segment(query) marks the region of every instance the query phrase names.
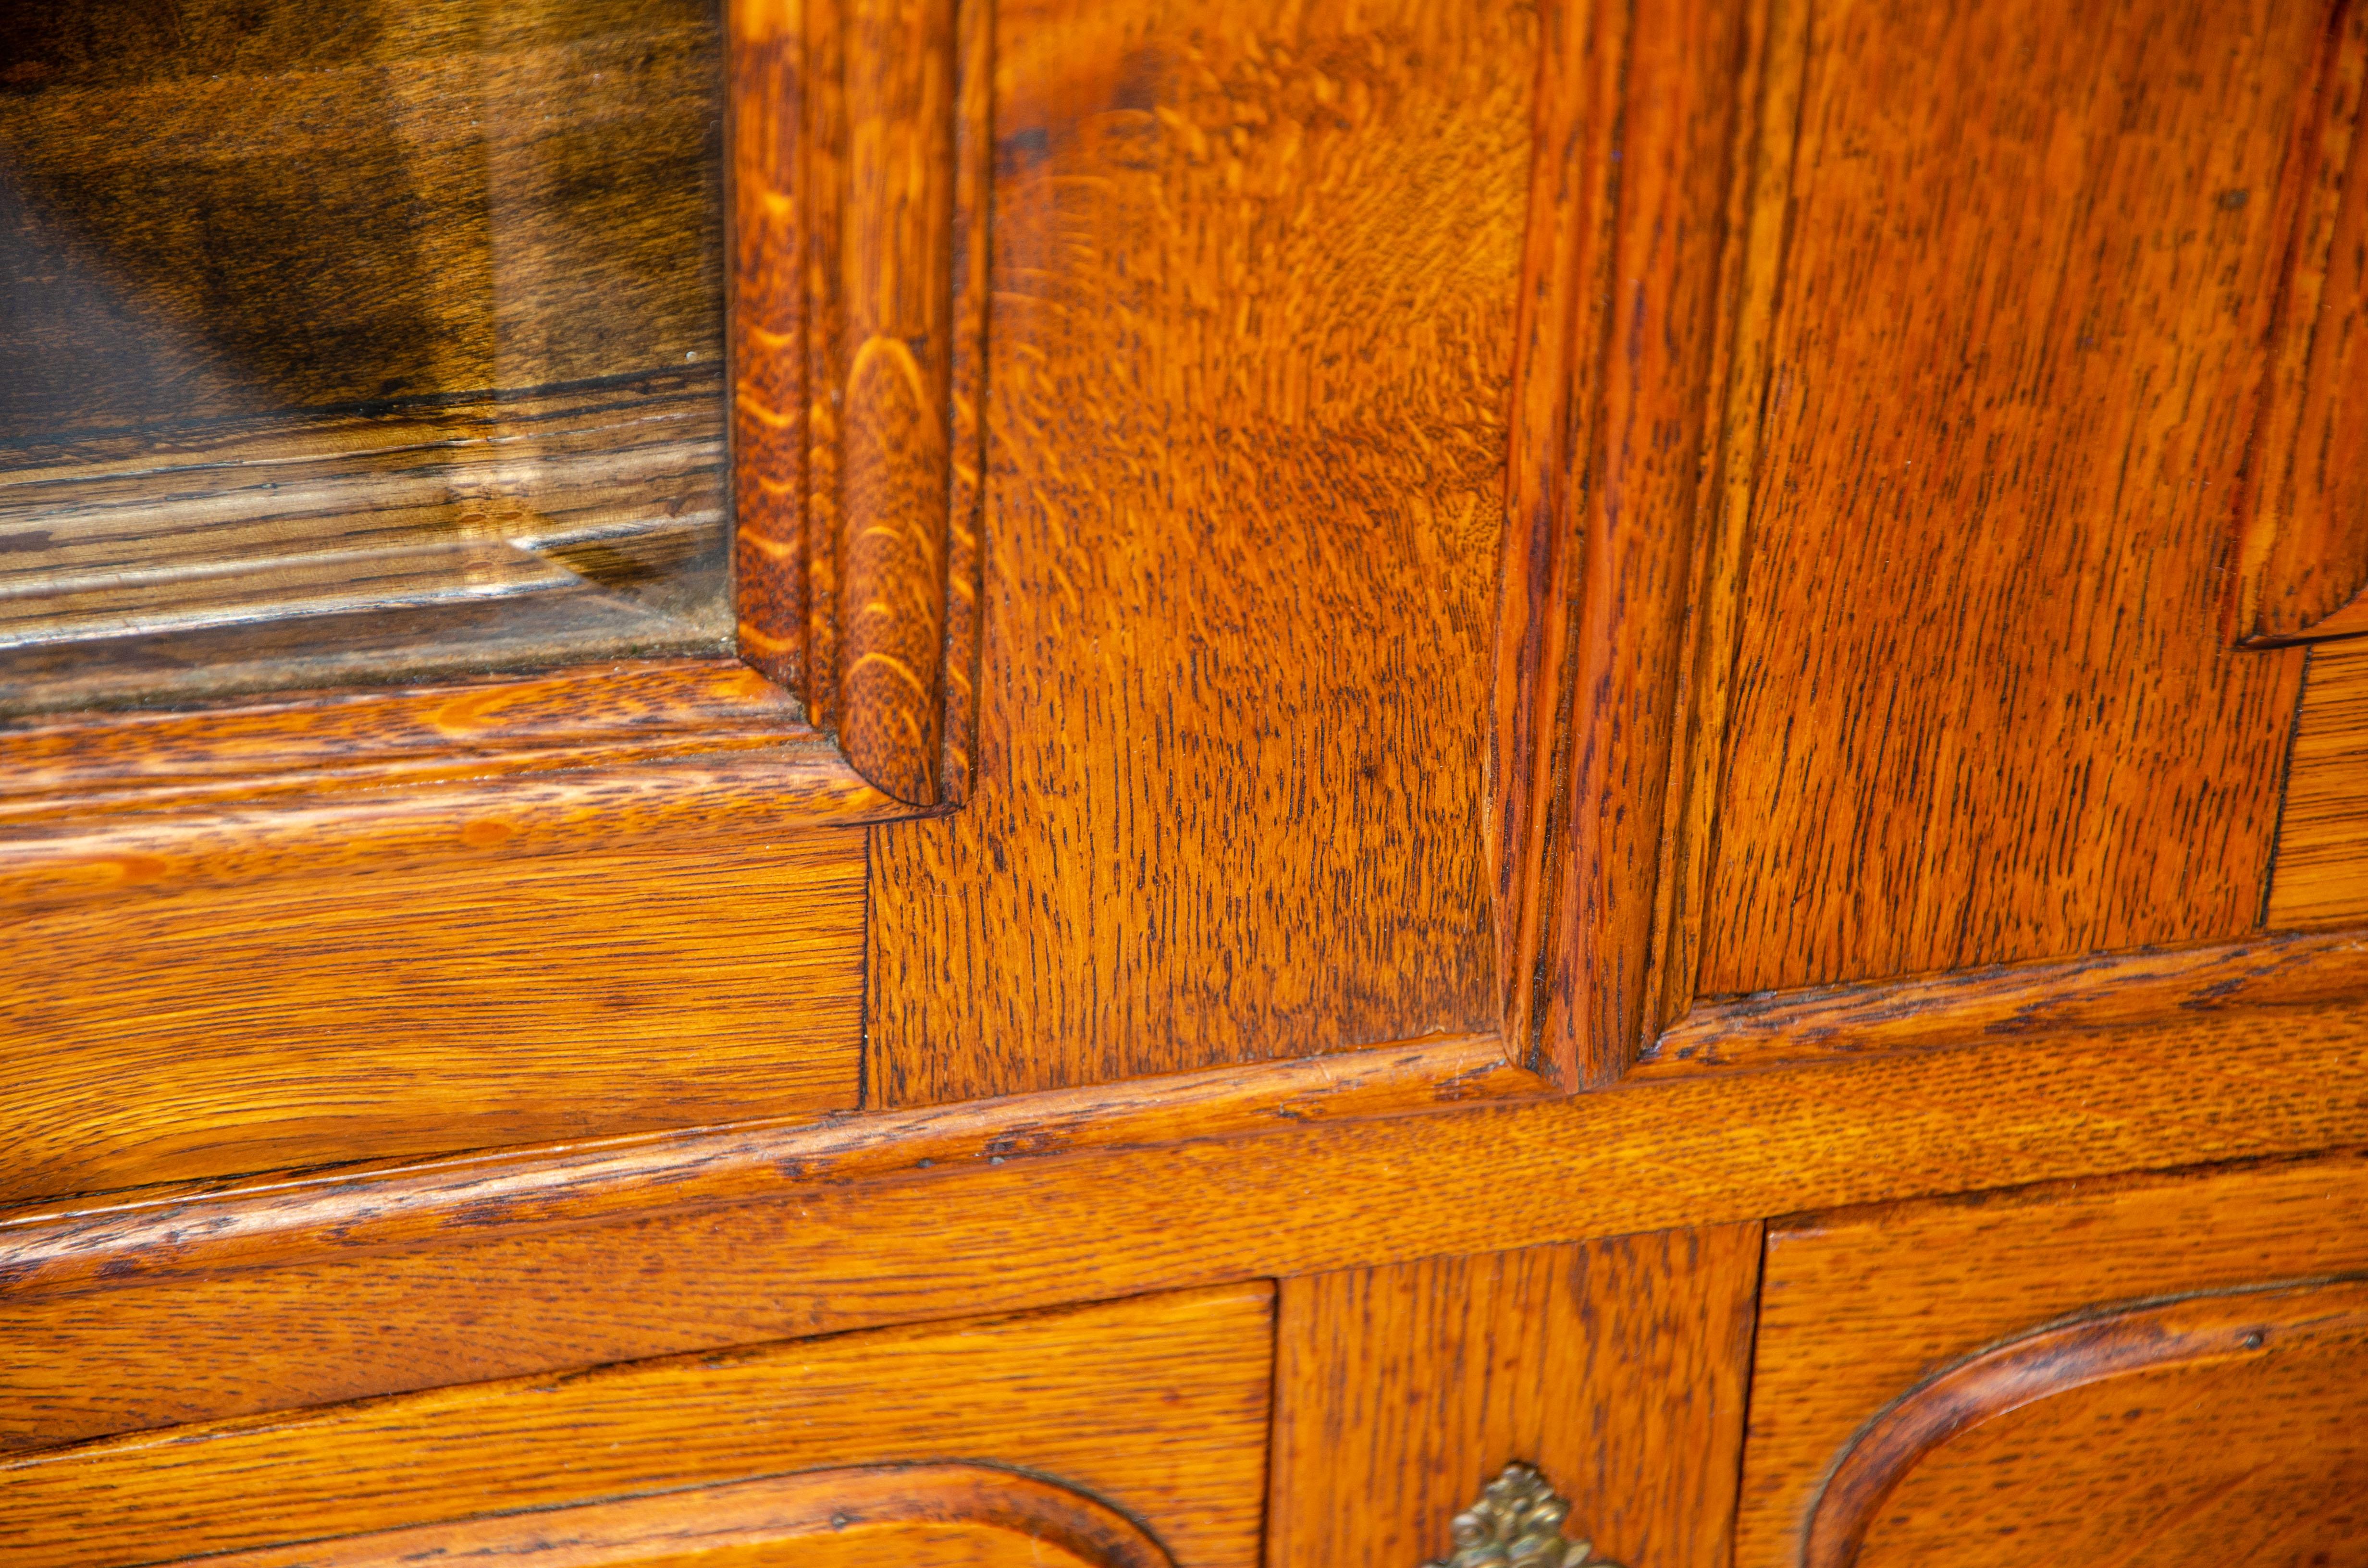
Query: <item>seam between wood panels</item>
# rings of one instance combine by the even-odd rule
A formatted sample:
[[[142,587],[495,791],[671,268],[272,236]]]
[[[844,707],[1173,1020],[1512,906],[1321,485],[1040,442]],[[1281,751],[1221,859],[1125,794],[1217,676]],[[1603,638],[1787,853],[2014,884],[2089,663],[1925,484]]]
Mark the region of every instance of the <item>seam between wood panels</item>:
[[[2278,782],[2276,815],[2269,852],[2263,871],[2254,930],[2267,931],[2283,850],[2295,756],[2305,710],[2316,674],[2317,655],[2315,648],[2304,653],[2304,668],[2289,718]]]

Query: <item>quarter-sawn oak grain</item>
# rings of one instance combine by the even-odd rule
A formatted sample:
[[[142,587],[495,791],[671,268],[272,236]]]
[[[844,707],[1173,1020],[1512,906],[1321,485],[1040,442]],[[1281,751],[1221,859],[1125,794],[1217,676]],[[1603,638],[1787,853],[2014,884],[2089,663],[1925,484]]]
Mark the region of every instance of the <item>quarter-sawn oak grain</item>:
[[[1358,1568],[1370,1563],[1416,1563],[1447,1555],[1450,1523],[1511,1460],[1535,1463],[1573,1506],[1565,1532],[1614,1561],[1672,1568],[1727,1568],[1759,1256],[1759,1225],[1744,1223],[1284,1279],[1278,1299],[1276,1400],[1267,1560],[1271,1568]]]
[[[107,1286],[103,1313],[85,1291],[0,1301],[0,1443],[21,1447],[306,1403],[967,1312],[1041,1306],[1099,1295],[1360,1267],[1683,1226],[1744,1222],[1792,1204],[1865,1202],[2013,1182],[2315,1150],[2368,1139],[2368,1017],[2354,1005],[2237,1012],[2180,1029],[2084,1030],[1990,1045],[1636,1085],[1565,1099],[1112,1151],[1011,1158],[848,1185],[821,1180],[769,1200],[698,1204],[559,1228],[470,1230],[465,1203],[432,1244],[339,1255],[334,1225],[276,1267]]]
[[[2068,8],[2037,0],[1972,6],[1930,3],[1820,6],[1811,19],[1782,281],[1777,302],[1697,994],[1722,995],[2239,936],[2258,921],[2301,654],[2232,651],[2220,629],[2235,498],[2274,291],[2273,195],[2326,16],[2315,6],[2130,0]]]
[[[150,1435],[0,1464],[0,1521],[13,1566],[107,1568],[175,1556],[807,1469],[953,1457],[1022,1468],[1103,1496],[1144,1520],[1182,1568],[1257,1568],[1271,1352],[1270,1289],[1252,1284],[1002,1319],[942,1324],[586,1370],[554,1378],[490,1383]]]
[[[2306,678],[2297,711],[2265,920],[2273,930],[2368,921],[2368,639],[2318,644],[2309,652]]]
[[[1770,1225],[1736,1552],[1738,1565],[1798,1562],[1817,1489],[1854,1432],[1925,1378],[1988,1346],[2073,1315],[2163,1296],[2236,1290],[2368,1271],[2368,1163],[2357,1154],[2158,1177],[2126,1177],[1800,1217]]]
[[[874,859],[869,1103],[916,1105],[1495,1028],[1497,1011],[1483,846],[1486,703],[1513,308],[1530,133],[1532,14],[1518,0],[1452,6],[1330,0],[1283,12],[1246,0],[1012,0],[997,7],[984,593],[976,779],[959,814],[878,835]]]

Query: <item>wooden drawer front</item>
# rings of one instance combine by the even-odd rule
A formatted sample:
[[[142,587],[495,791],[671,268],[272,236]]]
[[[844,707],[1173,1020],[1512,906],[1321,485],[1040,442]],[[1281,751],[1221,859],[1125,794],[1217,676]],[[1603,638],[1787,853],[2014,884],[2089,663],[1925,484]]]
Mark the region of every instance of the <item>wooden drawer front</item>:
[[[1138,1523],[1178,1568],[1257,1568],[1272,1345],[1270,1288],[1259,1283],[1008,1317],[905,1327],[602,1368],[553,1379],[520,1379],[137,1436],[21,1460],[0,1469],[0,1556],[16,1568],[116,1565],[245,1550],[254,1564],[381,1563],[432,1552],[516,1551],[525,1540],[575,1540],[583,1551],[552,1562],[666,1562],[670,1530],[690,1550],[746,1549],[726,1562],[823,1561],[812,1521],[843,1517],[893,1556],[926,1562],[1001,1563],[1011,1530],[1048,1529],[1072,1556],[1124,1568],[1152,1568],[1126,1531],[1103,1528],[1112,1509]],[[522,1533],[487,1517],[540,1509],[548,1528]],[[1045,1494],[998,1487],[994,1473],[1017,1469],[1047,1484]],[[918,1465],[952,1467],[934,1475],[881,1479],[873,1470]],[[835,1481],[754,1484],[817,1469],[847,1471]],[[699,1504],[654,1501],[688,1488],[715,1488]],[[339,1540],[392,1530],[400,1540]]]
[[[2368,1561],[2368,1161],[2351,1157],[2171,1177],[2137,1178],[1813,1216],[1769,1231],[1736,1564],[1960,1568],[2043,1561],[2066,1568],[2143,1560],[2354,1563]]]

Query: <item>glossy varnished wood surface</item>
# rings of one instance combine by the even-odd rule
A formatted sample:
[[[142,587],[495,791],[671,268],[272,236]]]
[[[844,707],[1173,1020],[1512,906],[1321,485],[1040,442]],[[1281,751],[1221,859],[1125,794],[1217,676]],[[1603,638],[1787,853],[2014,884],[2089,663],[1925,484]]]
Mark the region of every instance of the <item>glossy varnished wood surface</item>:
[[[2020,1338],[2061,1319],[2167,1296],[2231,1290],[2368,1271],[2368,1163],[2352,1154],[2166,1177],[2136,1177],[1855,1210],[1771,1223],[1769,1235],[1736,1562],[1755,1565],[1798,1562],[1823,1480],[1861,1427],[1928,1377],[2000,1342]],[[2263,1405],[2255,1432],[2274,1447],[2276,1409]],[[2200,1493],[2189,1528],[2208,1528]],[[2090,1501],[2101,1506],[2115,1491],[2100,1485]],[[2311,1421],[2307,1403],[2294,1407],[2297,1420]]]
[[[2282,186],[2280,220],[2290,229],[2259,438],[2241,516],[2239,573],[2232,620],[2238,639],[2255,643],[2368,631],[2368,483],[2358,434],[2368,407],[2368,140],[2358,135],[2363,89],[2368,89],[2368,6],[2338,0]]]
[[[0,1301],[0,1418],[14,1447],[409,1388],[1110,1293],[1361,1267],[1683,1226],[1742,1222],[1802,1203],[1833,1204],[2368,1142],[2368,1019],[2353,1006],[2267,1009],[2174,1028],[2077,1031],[2009,1043],[1630,1085],[1575,1098],[1112,1151],[990,1159],[870,1182],[803,1184],[771,1200],[685,1205],[556,1229],[529,1211],[525,1233],[507,1231],[516,1195],[477,1228],[463,1195],[420,1245],[340,1252],[334,1221],[263,1269],[228,1268],[108,1286],[102,1313],[81,1290]]]
[[[2307,675],[2295,721],[2274,869],[2264,913],[2270,927],[2303,927],[2368,920],[2368,639],[2319,643],[2310,651]]]
[[[2320,6],[2128,1],[2071,9],[2043,4],[1819,6],[1807,22],[1781,288],[1777,291],[1697,994],[1714,996],[2241,935],[2259,919],[2300,653],[2233,652],[2222,633],[2236,493],[2275,292],[2274,195],[2326,17]]]
[[[1551,1085],[1506,1062],[1497,1039],[1479,1035],[962,1105],[856,1116],[841,1113],[768,1123],[507,1151],[411,1165],[145,1187],[114,1196],[28,1206],[0,1217],[0,1287],[12,1298],[142,1278],[198,1278],[222,1269],[315,1254],[325,1241],[341,1249],[381,1248],[445,1237],[465,1241],[495,1223],[508,1231],[630,1215],[661,1196],[668,1205],[791,1195],[806,1185],[1099,1148],[1127,1147],[1483,1101],[1543,1096]]]
[[[802,6],[744,0],[728,9],[734,86],[733,150],[735,404],[740,646],[754,665],[798,693],[860,773],[897,799],[922,806],[965,798],[974,720],[981,415],[985,295],[990,8],[942,0],[820,0]]]
[[[1088,1491],[1142,1519],[1181,1568],[1257,1568],[1271,1350],[1270,1291],[1260,1283],[1006,1319],[961,1322],[594,1369],[554,1379],[498,1382],[138,1437],[0,1465],[0,1522],[13,1563],[92,1568],[696,1484],[820,1466],[855,1466],[955,1456],[1024,1469]]]
[[[1807,1568],[1936,1563],[1956,1568],[2029,1562],[2032,1540],[2045,1540],[2050,1562],[2072,1565],[2125,1562],[2134,1548],[2221,1561],[2351,1562],[2368,1550],[2368,1281],[2351,1280],[2184,1297],[2101,1312],[1997,1346],[1916,1388],[1864,1430],[1822,1489],[1802,1560]]]
[[[426,1559],[523,1561],[545,1568],[746,1568],[793,1561],[803,1568],[857,1568],[886,1559],[916,1568],[1172,1568],[1172,1558],[1131,1518],[1094,1497],[1042,1480],[976,1464],[923,1464],[825,1470],[545,1512],[418,1528],[302,1546],[206,1556],[211,1568],[401,1568]]]
[[[1521,4],[1263,6],[1032,0],[998,6],[980,734],[972,799],[953,818],[880,835],[875,848],[871,1085],[876,1104],[909,1106],[1494,1027],[1497,1011],[1483,849],[1485,733],[1516,273],[1530,142],[1533,18]]]
[[[496,858],[470,869],[393,860],[280,876],[247,886],[135,889],[17,915],[8,929],[15,962],[0,1013],[8,1087],[0,1114],[0,1195],[14,1200],[258,1170],[678,1126],[746,1116],[853,1107],[859,1096],[865,864],[862,829],[801,835],[755,852],[705,856],[625,853]]]
[[[1731,191],[1761,41],[1751,7],[1725,5],[1631,6],[1577,3],[1550,6],[1541,75],[1523,304],[1497,658],[1496,760],[1499,958],[1508,989],[1504,1028],[1519,1051],[1572,1088],[1616,1079],[1635,1053],[1644,1027],[1686,617],[1693,514],[1716,490],[1704,483],[1702,434],[1712,414]]]
[[[2264,935],[2236,943],[2105,954],[2055,962],[1995,966],[1904,980],[1783,992],[1699,1004],[1656,1041],[1635,1071],[1645,1078],[1903,1049],[1928,1049],[2083,1028],[2149,1026],[2191,1028],[2220,1011],[2345,1001],[2368,994],[2368,931],[2353,928],[2325,933]]]
[[[1614,1561],[1673,1568],[1726,1568],[1760,1249],[1759,1224],[1747,1223],[1285,1279],[1279,1287],[1275,1413],[1267,1561],[1270,1568],[1345,1568],[1376,1562],[1419,1562],[1448,1555],[1450,1524],[1512,1460],[1534,1463],[1573,1506],[1565,1532]]]

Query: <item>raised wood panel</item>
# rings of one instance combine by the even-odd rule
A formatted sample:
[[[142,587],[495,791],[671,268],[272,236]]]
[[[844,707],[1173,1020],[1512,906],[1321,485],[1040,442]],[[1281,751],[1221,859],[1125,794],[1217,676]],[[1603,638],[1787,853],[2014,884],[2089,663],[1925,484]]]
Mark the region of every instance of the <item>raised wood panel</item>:
[[[7,1088],[0,1113],[0,1194],[15,1200],[197,1177],[855,1106],[859,1090],[865,866],[862,829],[809,833],[723,854],[618,853],[365,861],[238,884],[136,885],[21,911],[10,920],[11,976],[0,1012]]]
[[[1084,1490],[1140,1519],[1181,1568],[1258,1568],[1271,1352],[1270,1290],[1259,1283],[1008,1318],[936,1324],[581,1371],[559,1378],[489,1383],[124,1439],[0,1464],[0,1520],[13,1564],[93,1568],[649,1492],[809,1468],[953,1458],[1015,1467]]]
[[[875,840],[870,1080],[875,1104],[916,1105],[1492,1028],[1497,1017],[1483,824],[1486,712],[1516,276],[1531,146],[1534,17],[1520,2],[1308,6],[1027,0],[997,7],[981,725],[973,797],[955,817],[887,831]]]
[[[2368,6],[2339,0],[2281,190],[2282,217],[2294,232],[2282,284],[2260,436],[2248,480],[2233,620],[2238,640],[2254,644],[2368,632],[2368,451],[2359,435],[2368,417],[2368,140],[2357,135],[2363,88],[2368,88]]]
[[[1267,1560],[1271,1568],[1358,1568],[1373,1562],[1416,1563],[1449,1554],[1449,1524],[1510,1460],[1532,1462],[1573,1506],[1565,1533],[1634,1568],[1727,1568],[1759,1254],[1759,1226],[1747,1223],[1285,1279],[1278,1301],[1276,1401]]]
[[[258,1258],[234,1249],[214,1267],[198,1233],[201,1222],[247,1243],[220,1210],[196,1210],[181,1252],[150,1279],[122,1279],[103,1224],[87,1238],[105,1310],[69,1267],[60,1293],[16,1289],[0,1297],[0,1442],[16,1447],[436,1384],[970,1312],[1050,1305],[1080,1297],[1354,1268],[1685,1226],[1736,1224],[1804,1203],[1827,1205],[2368,1142],[2368,1009],[2340,1004],[2243,1009],[2123,1031],[2078,1028],[1973,1050],[1914,1052],[1654,1083],[1525,1104],[1068,1153],[978,1149],[943,1166],[859,1180],[793,1170],[789,1145],[775,1187],[737,1193],[699,1186],[705,1141],[654,1158],[640,1210],[573,1207],[570,1164],[539,1194],[531,1170],[512,1172],[489,1193],[451,1169],[420,1171],[431,1207],[386,1233],[372,1221],[374,1183],[337,1194]],[[1003,1108],[1024,1127],[1032,1114],[1024,1099]],[[240,1206],[272,1198],[252,1183]]]
[[[1861,1427],[1926,1380],[2003,1341],[2018,1340],[2059,1320],[2165,1297],[2215,1293],[2368,1271],[2368,1161],[2348,1155],[2161,1177],[2134,1177],[1845,1211],[1770,1223],[1735,1561],[1741,1566],[1843,1560],[1816,1554],[1808,1530],[1827,1478]],[[2344,1408],[2305,1394],[2328,1374],[2344,1380],[2356,1397],[2360,1351],[2354,1328],[2350,1349],[2330,1344],[2314,1370],[2296,1363],[2293,1428],[2281,1435],[2271,1384],[2186,1385],[2197,1401],[2186,1416],[2235,1440],[2257,1441],[2261,1462]],[[2142,1445],[2170,1440],[2180,1418],[2169,1383],[2150,1390],[2108,1383],[2126,1403],[2064,1406],[2066,1422],[2099,1419],[2090,1438]],[[2022,1486],[2027,1501],[2076,1496],[2084,1468],[2058,1472],[2072,1493],[2048,1493],[2039,1462],[2055,1440],[2023,1426],[2040,1446],[2017,1461],[2005,1437],[1970,1460],[2005,1507]],[[2209,1532],[2213,1459],[2201,1455],[2159,1478],[2197,1505],[2172,1531]],[[2233,1340],[2260,1327],[2276,1347],[2275,1318],[2231,1305],[2228,1322],[2253,1315]],[[2258,1477],[2309,1475],[2310,1455],[2296,1450]],[[2042,1356],[2032,1363],[2042,1394],[2070,1363]],[[2104,1419],[2116,1410],[2162,1412],[2169,1427],[2138,1416],[2119,1426]],[[2119,1494],[2099,1483],[2086,1500],[2092,1514]],[[1901,1541],[1930,1540],[1900,1515]],[[1964,1562],[1990,1561],[1969,1540]],[[2321,1455],[2341,1473],[2344,1449]]]
[[[2231,506],[2252,423],[2281,250],[2275,197],[2328,18],[2323,6],[2185,0],[1959,6],[1820,5],[1807,11],[1781,277],[1774,304],[1725,735],[1693,994],[1723,995],[2240,936],[2260,912],[2301,654],[2234,652],[2218,631],[2232,558]]]
[[[1912,1391],[1861,1433],[1824,1488],[1808,1530],[1804,1568],[1935,1564],[1954,1568],[2027,1563],[2033,1540],[2044,1540],[2048,1561],[2072,1568],[2123,1563],[2142,1553],[2217,1561],[2330,1564],[2368,1560],[2368,1283],[2351,1281],[2192,1297],[2106,1312],[1998,1345]]]
[[[425,1559],[521,1561],[548,1568],[749,1568],[793,1562],[800,1568],[860,1568],[886,1560],[915,1568],[1172,1568],[1173,1559],[1131,1518],[1089,1495],[1031,1477],[974,1465],[926,1464],[820,1471],[534,1514],[423,1527],[301,1546],[205,1556],[209,1568],[405,1568]]]
[[[2295,722],[2273,873],[2264,915],[2271,929],[2368,921],[2368,642],[2341,642],[2313,647]]]

